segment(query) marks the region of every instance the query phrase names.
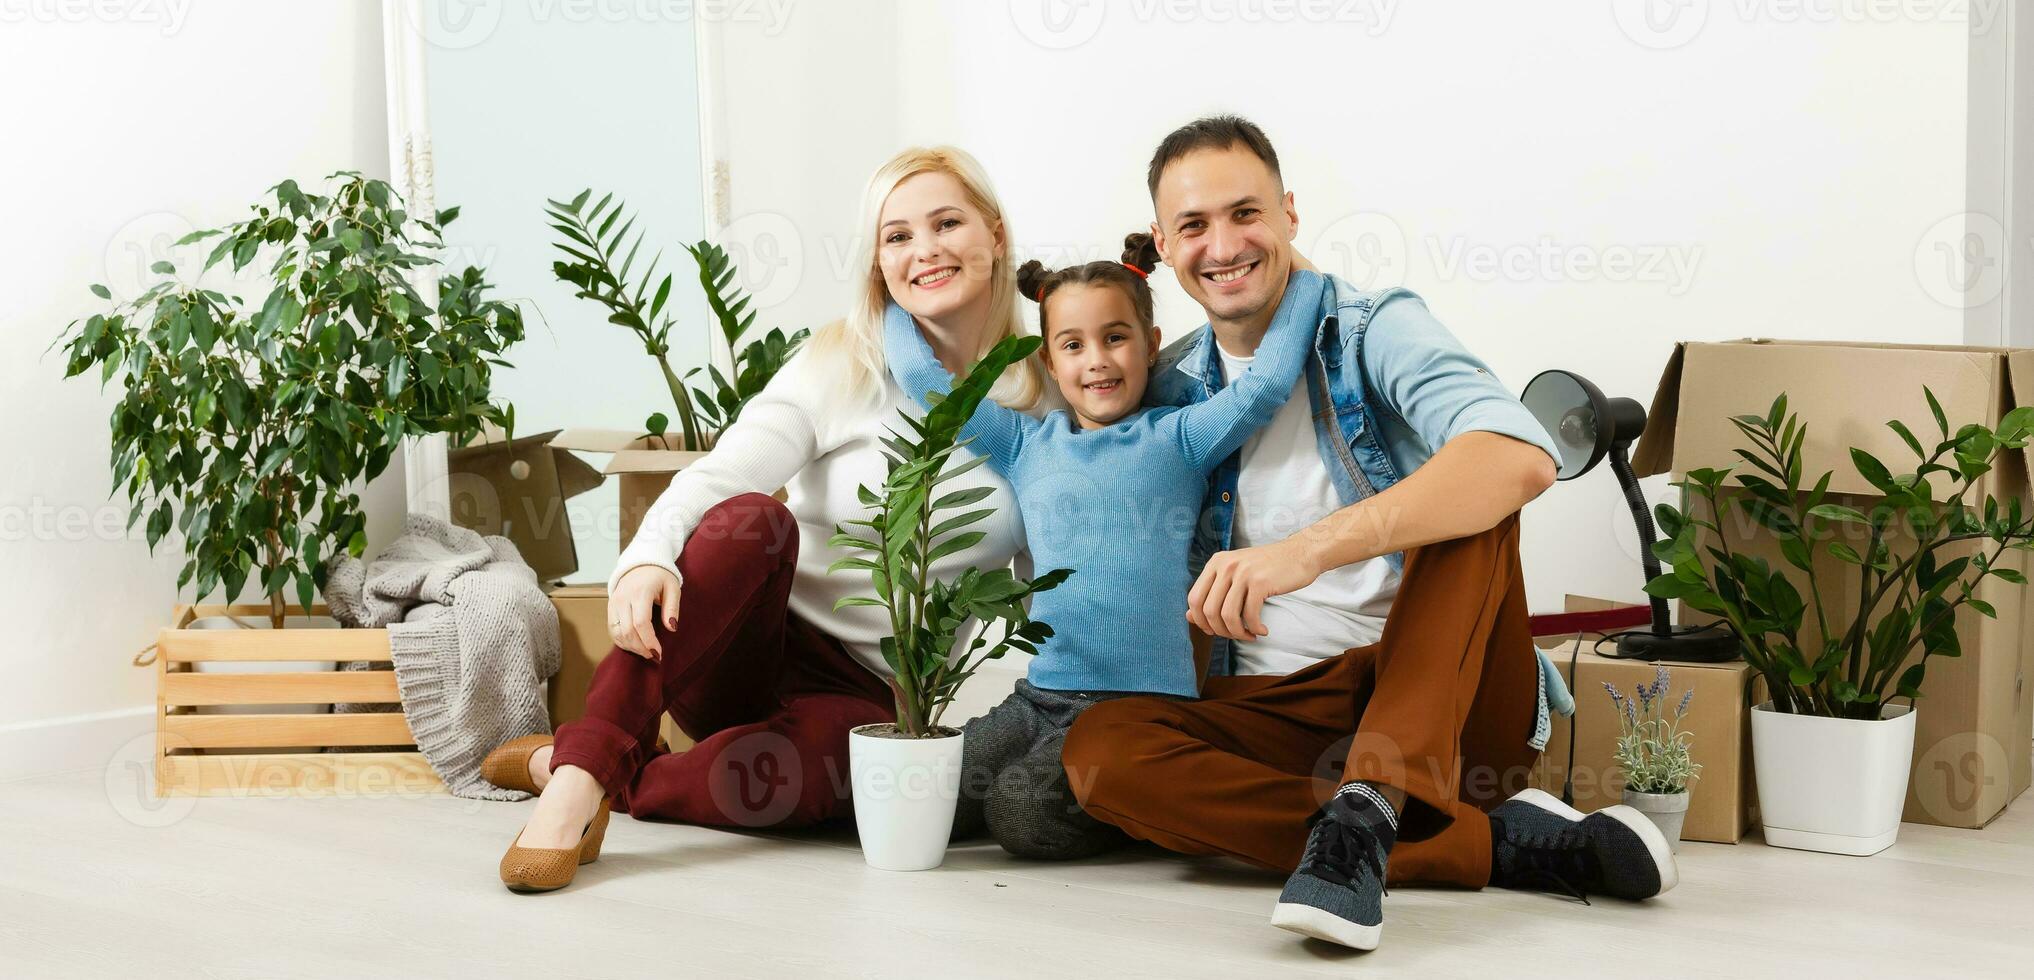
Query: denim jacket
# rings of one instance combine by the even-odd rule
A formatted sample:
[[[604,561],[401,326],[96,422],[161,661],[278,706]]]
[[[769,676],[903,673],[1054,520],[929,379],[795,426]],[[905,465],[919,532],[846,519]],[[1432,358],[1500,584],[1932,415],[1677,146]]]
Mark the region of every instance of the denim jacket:
[[[1509,390],[1430,313],[1419,296],[1401,287],[1369,292],[1329,275],[1314,345],[1304,376],[1319,449],[1343,507],[1383,491],[1431,457],[1436,448],[1465,431],[1492,431],[1531,443],[1560,458],[1550,436]],[[1147,405],[1188,405],[1208,398],[1224,385],[1221,363],[1210,327],[1205,324],[1161,353],[1145,395]],[[1240,453],[1231,455],[1212,474],[1191,553],[1195,575],[1214,553],[1231,547]],[[1547,735],[1549,702],[1564,715],[1573,713],[1572,700],[1550,660],[1541,653],[1540,708],[1532,745],[1543,748]],[[1223,676],[1234,671],[1233,644],[1219,636],[1214,642],[1209,673]],[[1393,552],[1386,560],[1402,570],[1403,554]]]

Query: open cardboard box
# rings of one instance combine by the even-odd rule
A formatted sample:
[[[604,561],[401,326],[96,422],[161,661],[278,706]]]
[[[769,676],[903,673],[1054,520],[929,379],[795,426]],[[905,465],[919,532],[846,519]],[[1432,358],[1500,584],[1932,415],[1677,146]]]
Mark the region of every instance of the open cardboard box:
[[[551,443],[555,448],[610,455],[602,474],[617,477],[620,513],[620,543],[624,548],[632,540],[647,510],[668,486],[676,473],[704,457],[706,452],[677,449],[683,436],[670,433],[661,436],[623,430],[588,428],[564,429]]]
[[[1923,393],[1924,384],[1939,398],[1952,430],[1968,421],[1994,425],[2012,407],[2034,403],[2034,350],[1993,348],[1747,340],[1677,345],[1661,379],[1632,462],[1639,476],[1670,472],[1677,478],[1696,467],[1743,467],[1734,453],[1743,440],[1728,416],[1764,412],[1781,391],[1807,428],[1802,448],[1804,484],[1831,470],[1831,500],[1867,509],[1877,494],[1849,459],[1851,446],[1869,451],[1897,473],[1912,469],[1913,453],[1885,423],[1898,418],[1930,446],[1938,430]],[[1962,657],[1930,659],[1917,710],[1914,764],[1904,820],[1949,826],[1981,828],[2030,785],[2034,731],[2034,691],[2026,682],[2034,663],[2034,590],[1988,578],[1977,596],[1997,608],[1996,620],[1964,608],[1956,617]],[[1978,489],[2003,499],[2017,496],[2027,509],[2034,472],[2024,451],[2001,453]],[[1854,569],[1818,551],[1816,576],[1833,613],[1855,610],[1860,600]],[[1770,534],[1734,516],[1721,524],[1733,548],[1764,556],[1778,568],[1785,565]],[[2001,564],[2028,571],[2028,552],[2008,551]],[[1682,623],[1709,620],[1683,605],[1678,612]]]
[[[603,476],[557,443],[559,429],[503,442],[500,430],[491,428],[472,443],[448,451],[449,492],[452,522],[480,533],[506,536],[543,582],[559,581],[578,570],[578,558],[564,501],[599,485]]]

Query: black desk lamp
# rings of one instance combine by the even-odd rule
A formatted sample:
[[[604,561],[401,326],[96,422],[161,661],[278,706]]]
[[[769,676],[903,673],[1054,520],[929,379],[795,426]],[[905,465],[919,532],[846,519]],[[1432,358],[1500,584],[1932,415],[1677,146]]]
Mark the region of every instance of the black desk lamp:
[[[1643,568],[1648,582],[1662,572],[1651,548],[1656,538],[1652,517],[1629,462],[1628,449],[1645,428],[1646,411],[1637,401],[1629,398],[1607,398],[1592,382],[1565,370],[1547,370],[1531,379],[1520,399],[1551,435],[1561,455],[1557,481],[1568,481],[1586,473],[1607,456],[1637,526]],[[1669,625],[1668,603],[1661,597],[1650,597],[1651,627],[1617,634],[1617,656],[1630,659],[1723,662],[1737,658],[1736,640],[1728,629],[1713,625],[1677,629]]]

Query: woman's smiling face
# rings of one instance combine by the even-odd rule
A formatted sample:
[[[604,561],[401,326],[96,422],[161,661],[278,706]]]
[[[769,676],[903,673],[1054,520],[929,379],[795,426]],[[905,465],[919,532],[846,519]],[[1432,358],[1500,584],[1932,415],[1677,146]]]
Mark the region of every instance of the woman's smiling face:
[[[950,174],[929,171],[913,176],[898,184],[885,201],[879,217],[877,258],[879,267],[891,298],[915,317],[936,320],[974,306],[981,306],[985,316],[995,263],[1005,250],[1001,228],[993,226],[970,201],[962,184]]]
[[[1119,421],[1139,408],[1159,343],[1158,329],[1142,327],[1135,305],[1122,289],[1108,285],[1071,284],[1053,290],[1045,297],[1050,309],[1044,347],[1050,372],[1070,408],[1083,428],[1097,428]]]

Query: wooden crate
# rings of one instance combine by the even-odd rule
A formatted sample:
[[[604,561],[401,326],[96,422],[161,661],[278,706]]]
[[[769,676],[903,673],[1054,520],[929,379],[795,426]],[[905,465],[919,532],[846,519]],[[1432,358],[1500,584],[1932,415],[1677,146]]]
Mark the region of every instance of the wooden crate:
[[[269,613],[266,605],[198,605],[177,607],[171,626],[159,631],[158,644],[156,791],[158,796],[405,796],[448,791],[418,750],[402,713],[294,714],[202,714],[195,709],[205,706],[351,703],[400,704],[386,629],[195,630],[184,628],[200,617],[228,615],[265,622]],[[220,661],[369,661],[384,669],[250,674],[199,673],[194,664]],[[315,606],[311,615],[329,615],[324,606]]]

